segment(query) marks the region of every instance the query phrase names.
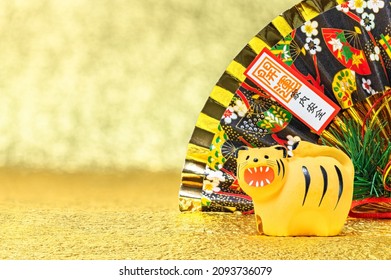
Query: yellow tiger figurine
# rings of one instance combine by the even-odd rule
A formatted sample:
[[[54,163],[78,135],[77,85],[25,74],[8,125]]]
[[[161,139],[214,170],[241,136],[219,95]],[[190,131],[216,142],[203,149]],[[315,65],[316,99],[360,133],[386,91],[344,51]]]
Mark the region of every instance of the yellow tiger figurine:
[[[287,157],[287,149],[283,146],[275,146],[264,148],[255,148],[238,151],[238,165],[237,175],[240,186],[253,200],[258,232],[262,234],[277,236],[331,236],[338,235],[342,230],[352,203],[353,191],[354,167],[351,160],[345,153],[334,147],[316,145],[305,141],[300,141],[292,157]]]

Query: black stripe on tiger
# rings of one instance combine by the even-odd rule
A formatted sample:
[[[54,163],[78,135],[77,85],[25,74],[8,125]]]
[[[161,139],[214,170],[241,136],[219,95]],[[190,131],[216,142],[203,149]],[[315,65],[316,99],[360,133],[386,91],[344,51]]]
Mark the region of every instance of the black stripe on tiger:
[[[280,158],[280,162],[282,167],[283,176],[282,174],[283,178],[285,174],[285,167],[283,162]]]
[[[305,180],[305,192],[303,201],[302,206],[304,206],[308,192],[311,180],[311,178],[308,170],[306,166],[302,166],[302,170]]]
[[[324,185],[323,186],[323,193],[319,204],[318,207],[320,206],[327,191],[328,183],[328,177],[327,172],[323,166],[320,166],[321,171],[322,173]]]
[[[339,188],[338,199],[336,205],[334,209],[335,210],[338,205],[339,202],[343,192],[343,179],[342,174],[340,170],[337,166],[334,166],[337,173],[339,184]]]
[[[278,169],[278,177],[280,175],[280,171],[281,167],[279,162],[277,159],[276,161]]]

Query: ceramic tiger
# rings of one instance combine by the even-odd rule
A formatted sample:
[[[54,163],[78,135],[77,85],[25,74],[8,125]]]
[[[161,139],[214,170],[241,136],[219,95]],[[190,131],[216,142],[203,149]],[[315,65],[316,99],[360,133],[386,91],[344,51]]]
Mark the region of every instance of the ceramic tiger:
[[[255,148],[238,151],[238,181],[241,187],[253,200],[258,232],[268,235],[281,236],[298,236],[302,235],[329,236],[338,235],[342,230],[351,206],[353,193],[354,168],[351,160],[345,153],[334,147],[322,146],[303,141],[302,140],[294,151],[294,157],[288,157],[286,148],[282,146],[275,146],[264,148]]]

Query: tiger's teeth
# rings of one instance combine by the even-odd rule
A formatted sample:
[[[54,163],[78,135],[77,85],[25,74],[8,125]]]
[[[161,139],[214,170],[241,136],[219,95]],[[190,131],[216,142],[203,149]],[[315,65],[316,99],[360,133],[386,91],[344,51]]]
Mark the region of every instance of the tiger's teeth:
[[[264,187],[272,183],[274,177],[272,167],[270,167],[265,165],[263,166],[259,166],[248,168],[247,167],[248,181],[249,179],[248,185],[254,187]]]

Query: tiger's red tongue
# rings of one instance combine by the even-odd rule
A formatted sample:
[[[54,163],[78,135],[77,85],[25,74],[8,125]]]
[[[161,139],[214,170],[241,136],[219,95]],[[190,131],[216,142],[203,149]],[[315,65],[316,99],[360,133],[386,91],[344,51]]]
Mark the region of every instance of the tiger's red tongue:
[[[267,185],[271,183],[274,179],[274,170],[267,166],[261,166],[259,167],[253,167],[249,168],[244,171],[244,179],[247,184],[254,187],[262,187]]]

